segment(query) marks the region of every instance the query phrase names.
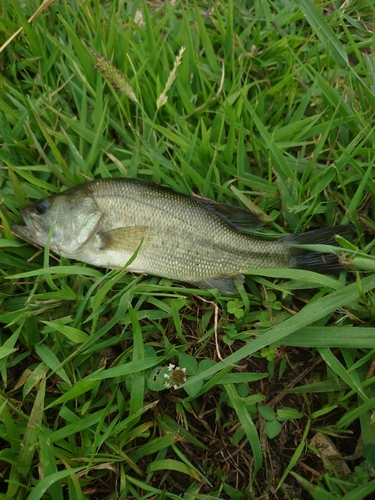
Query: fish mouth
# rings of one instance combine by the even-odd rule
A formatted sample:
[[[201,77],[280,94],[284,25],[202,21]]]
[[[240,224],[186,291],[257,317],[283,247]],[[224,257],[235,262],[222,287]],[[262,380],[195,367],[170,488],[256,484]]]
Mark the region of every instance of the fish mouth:
[[[34,219],[27,209],[29,207],[24,207],[20,211],[26,225],[18,224],[13,224],[12,229],[14,234],[18,237],[32,244],[37,245],[42,241],[42,235],[40,230]]]
[[[18,237],[28,242],[33,243],[37,243],[36,234],[35,236],[35,231],[31,232],[29,227],[24,225],[18,224],[13,224],[12,229],[13,233]]]

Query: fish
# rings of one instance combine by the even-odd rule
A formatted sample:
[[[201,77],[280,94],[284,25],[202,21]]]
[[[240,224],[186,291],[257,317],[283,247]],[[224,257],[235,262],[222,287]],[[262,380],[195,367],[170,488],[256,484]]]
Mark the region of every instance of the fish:
[[[222,294],[237,294],[236,277],[243,281],[243,273],[254,268],[298,268],[324,273],[330,273],[342,269],[337,256],[298,249],[293,245],[335,244],[334,236],[338,234],[348,239],[354,238],[352,225],[344,225],[313,230],[276,239],[266,239],[256,234],[261,224],[258,216],[247,209],[217,202],[194,195],[190,196],[178,193],[166,187],[145,180],[125,178],[107,178],[88,182],[30,204],[20,210],[26,225],[14,224],[12,229],[16,235],[28,242],[44,247],[49,239],[49,248],[58,255],[99,267],[110,269],[123,268],[128,262],[127,270],[134,273],[148,274],[188,283],[203,288],[217,288]]]

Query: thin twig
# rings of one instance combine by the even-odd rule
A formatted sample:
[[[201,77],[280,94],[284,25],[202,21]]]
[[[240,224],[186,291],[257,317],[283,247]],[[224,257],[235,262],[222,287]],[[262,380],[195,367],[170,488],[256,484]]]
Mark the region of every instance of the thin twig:
[[[28,20],[28,23],[30,23],[37,17],[45,10],[47,9],[49,5],[53,3],[56,0],[44,0],[42,4],[41,5]],[[21,27],[0,47],[0,53],[11,43],[14,38],[18,36],[18,34],[22,32],[24,28],[22,27]]]

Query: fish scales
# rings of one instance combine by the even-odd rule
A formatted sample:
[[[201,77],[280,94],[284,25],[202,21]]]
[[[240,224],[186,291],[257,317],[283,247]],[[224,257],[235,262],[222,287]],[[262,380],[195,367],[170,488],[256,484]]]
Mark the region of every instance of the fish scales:
[[[203,287],[215,287],[224,292],[231,293],[236,291],[233,278],[252,268],[275,268],[298,267],[326,272],[341,268],[336,256],[313,252],[307,253],[289,246],[295,243],[334,243],[334,234],[339,231],[344,237],[351,237],[352,231],[351,226],[340,226],[313,231],[275,240],[266,240],[247,233],[254,230],[254,224],[259,223],[254,215],[249,211],[192,196],[186,196],[150,182],[133,179],[115,179],[92,181],[67,190],[59,194],[28,205],[21,210],[26,226],[14,225],[14,233],[30,242],[45,246],[49,232],[54,227],[50,243],[51,250],[63,256],[105,268],[122,268],[138,250],[135,260],[127,267],[129,271],[154,275],[198,284]]]
[[[115,183],[102,180],[95,187],[94,200],[103,214],[102,226],[108,230],[115,229],[124,225],[150,228],[150,234],[145,236],[136,260],[130,270],[164,276],[168,278],[190,281],[196,281],[203,278],[237,274],[251,268],[264,267],[288,267],[288,249],[279,241],[264,241],[235,231],[219,216],[202,206],[195,199],[162,189],[151,184],[122,182]],[[123,249],[123,253],[103,249],[99,266],[122,267],[134,252]],[[98,263],[98,256],[95,249],[88,258],[93,263]]]

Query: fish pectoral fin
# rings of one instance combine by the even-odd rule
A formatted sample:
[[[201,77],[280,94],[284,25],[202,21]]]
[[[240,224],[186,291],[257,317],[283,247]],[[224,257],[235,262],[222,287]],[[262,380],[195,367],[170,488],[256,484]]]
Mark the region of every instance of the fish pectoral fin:
[[[120,251],[127,251],[133,253],[137,250],[139,246],[149,239],[150,233],[150,228],[145,226],[130,226],[126,227],[121,227],[105,232],[98,233],[102,243],[101,246],[101,250]]]
[[[195,281],[188,281],[192,284],[204,289],[210,289],[214,288],[220,291],[221,293],[229,295],[234,295],[239,293],[238,289],[236,286],[235,280],[238,279],[241,285],[244,281],[244,275],[239,275],[235,276],[212,278],[208,278],[203,280]]]

